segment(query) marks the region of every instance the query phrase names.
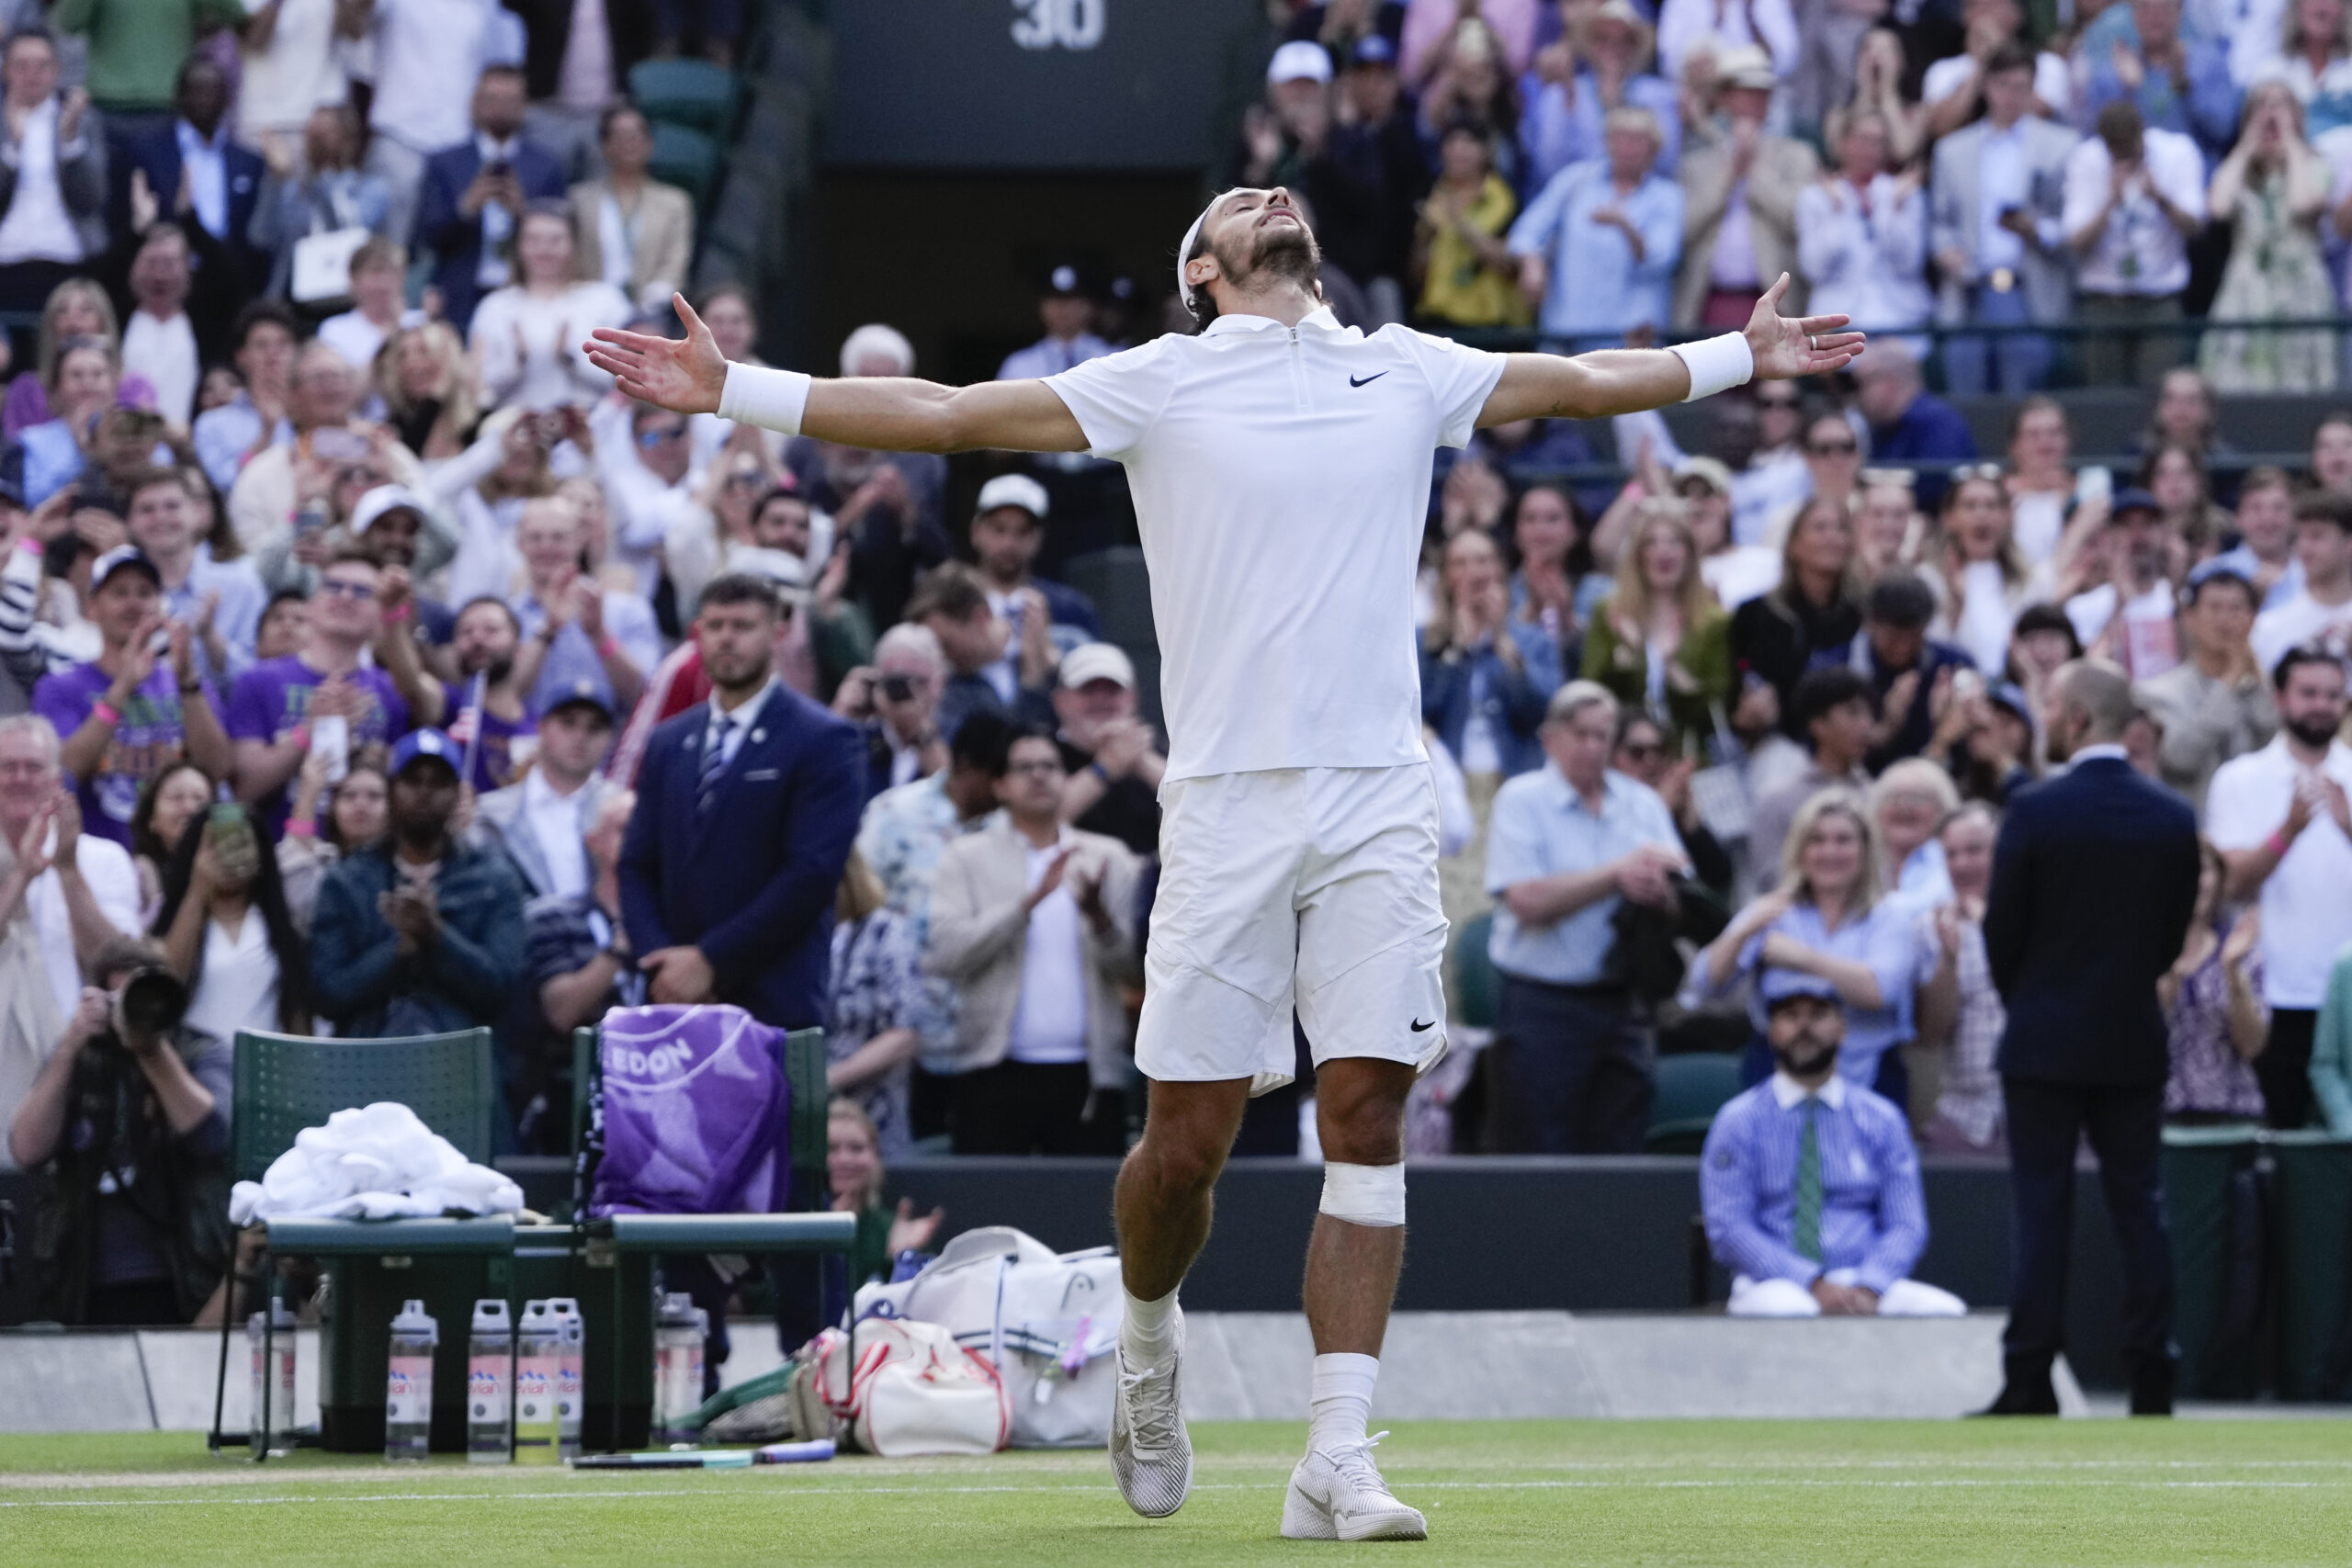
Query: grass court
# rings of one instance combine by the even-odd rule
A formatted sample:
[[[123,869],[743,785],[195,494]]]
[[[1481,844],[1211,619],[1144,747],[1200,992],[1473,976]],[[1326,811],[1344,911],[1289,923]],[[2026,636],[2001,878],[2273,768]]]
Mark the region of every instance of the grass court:
[[[1196,1491],[1173,1520],[1143,1522],[1123,1506],[1100,1452],[1004,1454],[981,1460],[873,1460],[737,1472],[625,1473],[469,1467],[454,1456],[418,1468],[310,1452],[263,1467],[209,1457],[196,1434],[0,1438],[0,1562],[10,1564],[386,1564],[392,1568],[458,1568],[470,1564],[922,1564],[928,1568],[1145,1568],[1159,1564],[1264,1563],[1373,1555],[1424,1564],[1838,1564],[1861,1568],[2200,1563],[2342,1563],[2352,1550],[2352,1425],[2341,1421],[2102,1422],[1429,1422],[1400,1424],[1376,1452],[1396,1493],[1429,1513],[1432,1539],[1423,1546],[1285,1542],[1276,1535],[1283,1486],[1305,1434],[1290,1424],[1196,1425]]]

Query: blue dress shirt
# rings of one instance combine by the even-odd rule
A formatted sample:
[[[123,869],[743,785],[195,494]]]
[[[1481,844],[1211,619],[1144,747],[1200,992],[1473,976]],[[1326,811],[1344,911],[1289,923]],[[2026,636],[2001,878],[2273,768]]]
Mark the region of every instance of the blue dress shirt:
[[[1917,1161],[1905,1113],[1885,1099],[1838,1076],[1812,1094],[1779,1071],[1723,1106],[1703,1144],[1701,1175],[1703,1217],[1712,1252],[1726,1268],[1754,1280],[1786,1279],[1806,1285],[1826,1272],[1850,1268],[1860,1284],[1882,1295],[1892,1282],[1908,1278],[1928,1243],[1928,1227]],[[1815,1100],[1815,1142],[1823,1184],[1819,1261],[1804,1258],[1793,1246],[1794,1187],[1808,1100]]]
[[[1575,164],[1562,170],[1529,205],[1510,231],[1507,246],[1513,256],[1542,255],[1550,263],[1550,276],[1539,320],[1543,335],[1583,347],[1619,344],[1630,327],[1646,323],[1663,333],[1670,323],[1668,291],[1680,254],[1684,202],[1681,188],[1652,173],[1628,196],[1618,197],[1605,158]],[[1626,235],[1618,227],[1594,222],[1593,212],[1617,205],[1642,237],[1644,253],[1637,262]]]
[[[1665,803],[1647,785],[1614,771],[1604,773],[1604,803],[1596,816],[1552,761],[1506,782],[1497,795],[1489,820],[1486,886],[1491,896],[1516,883],[1567,873],[1593,870],[1645,844],[1661,844],[1681,852],[1679,836]],[[1613,941],[1611,922],[1622,898],[1613,893],[1558,920],[1541,926],[1524,925],[1502,904],[1495,909],[1488,952],[1498,968],[1512,976],[1557,985],[1586,986],[1600,981]]]
[[[1758,977],[1750,1006],[1751,1019],[1759,1035],[1766,1031],[1766,998],[1781,990],[1774,978],[1788,972],[1765,967],[1761,955],[1766,938],[1776,931],[1818,953],[1867,965],[1880,986],[1884,1005],[1873,1010],[1846,1006],[1846,1034],[1838,1063],[1838,1075],[1861,1087],[1874,1083],[1884,1051],[1911,1038],[1911,994],[1917,982],[1920,950],[1914,906],[1896,898],[1881,898],[1864,916],[1846,918],[1834,931],[1827,928],[1817,907],[1800,902],[1748,940],[1738,954],[1738,973]]]

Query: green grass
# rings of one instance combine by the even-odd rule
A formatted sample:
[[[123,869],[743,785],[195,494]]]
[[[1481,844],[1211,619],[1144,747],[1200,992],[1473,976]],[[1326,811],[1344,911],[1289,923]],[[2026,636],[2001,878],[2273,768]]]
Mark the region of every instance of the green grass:
[[[2342,1563],[2352,1551],[2352,1427],[2341,1420],[2214,1423],[1415,1423],[1400,1426],[1378,1451],[1396,1492],[1430,1513],[1432,1540],[1423,1547],[1339,1547],[1284,1542],[1276,1536],[1283,1485],[1304,1431],[1283,1424],[1200,1426],[1195,1495],[1175,1519],[1147,1523],[1127,1513],[1099,1454],[1010,1454],[984,1460],[874,1461],[710,1474],[471,1469],[458,1461],[394,1470],[374,1460],[308,1454],[262,1468],[206,1456],[200,1438],[177,1435],[0,1438],[0,1563],[527,1565],[923,1564],[928,1568],[1149,1568],[1164,1564],[1286,1562],[1376,1551],[1420,1564],[1837,1564],[1840,1568],[2038,1564]]]

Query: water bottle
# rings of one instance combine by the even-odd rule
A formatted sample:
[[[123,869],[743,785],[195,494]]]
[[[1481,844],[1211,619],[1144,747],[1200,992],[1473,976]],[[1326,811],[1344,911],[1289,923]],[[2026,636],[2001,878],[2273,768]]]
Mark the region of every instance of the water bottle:
[[[386,1458],[390,1461],[423,1461],[428,1457],[433,1399],[433,1361],[438,1340],[438,1325],[420,1300],[408,1300],[391,1324],[386,1403]]]
[[[471,1324],[468,1368],[468,1454],[470,1464],[506,1464],[511,1461],[514,1329],[505,1300],[487,1298],[476,1302]]]
[[[297,1317],[288,1304],[280,1298],[270,1303],[268,1327],[271,1340],[265,1357],[265,1314],[259,1310],[249,1315],[247,1329],[250,1362],[249,1444],[251,1452],[284,1451],[272,1446],[272,1436],[281,1436],[296,1426],[295,1374],[297,1345]],[[265,1418],[265,1395],[267,1399],[267,1413]]]
[[[557,1402],[561,1329],[548,1300],[527,1301],[515,1333],[516,1353],[514,1383],[514,1460],[518,1464],[553,1465],[559,1461],[559,1423]]]
[[[584,1322],[574,1298],[553,1298],[547,1303],[558,1329],[558,1361],[556,1393],[558,1418],[558,1454],[562,1461],[575,1458],[582,1452],[585,1347]]]
[[[707,1314],[695,1305],[691,1296],[683,1292],[665,1293],[660,1304],[655,1337],[655,1421],[657,1440],[667,1443],[692,1442],[697,1434],[689,1423],[702,1404]]]

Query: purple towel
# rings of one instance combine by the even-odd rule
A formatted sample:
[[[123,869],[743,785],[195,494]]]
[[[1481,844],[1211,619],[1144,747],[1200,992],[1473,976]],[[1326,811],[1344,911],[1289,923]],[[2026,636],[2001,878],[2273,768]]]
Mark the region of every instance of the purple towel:
[[[601,1030],[604,1149],[590,1202],[590,1214],[768,1213],[781,1208],[788,1175],[789,1086],[783,1066],[784,1031],[762,1024],[735,1006],[650,1006],[610,1010]]]

